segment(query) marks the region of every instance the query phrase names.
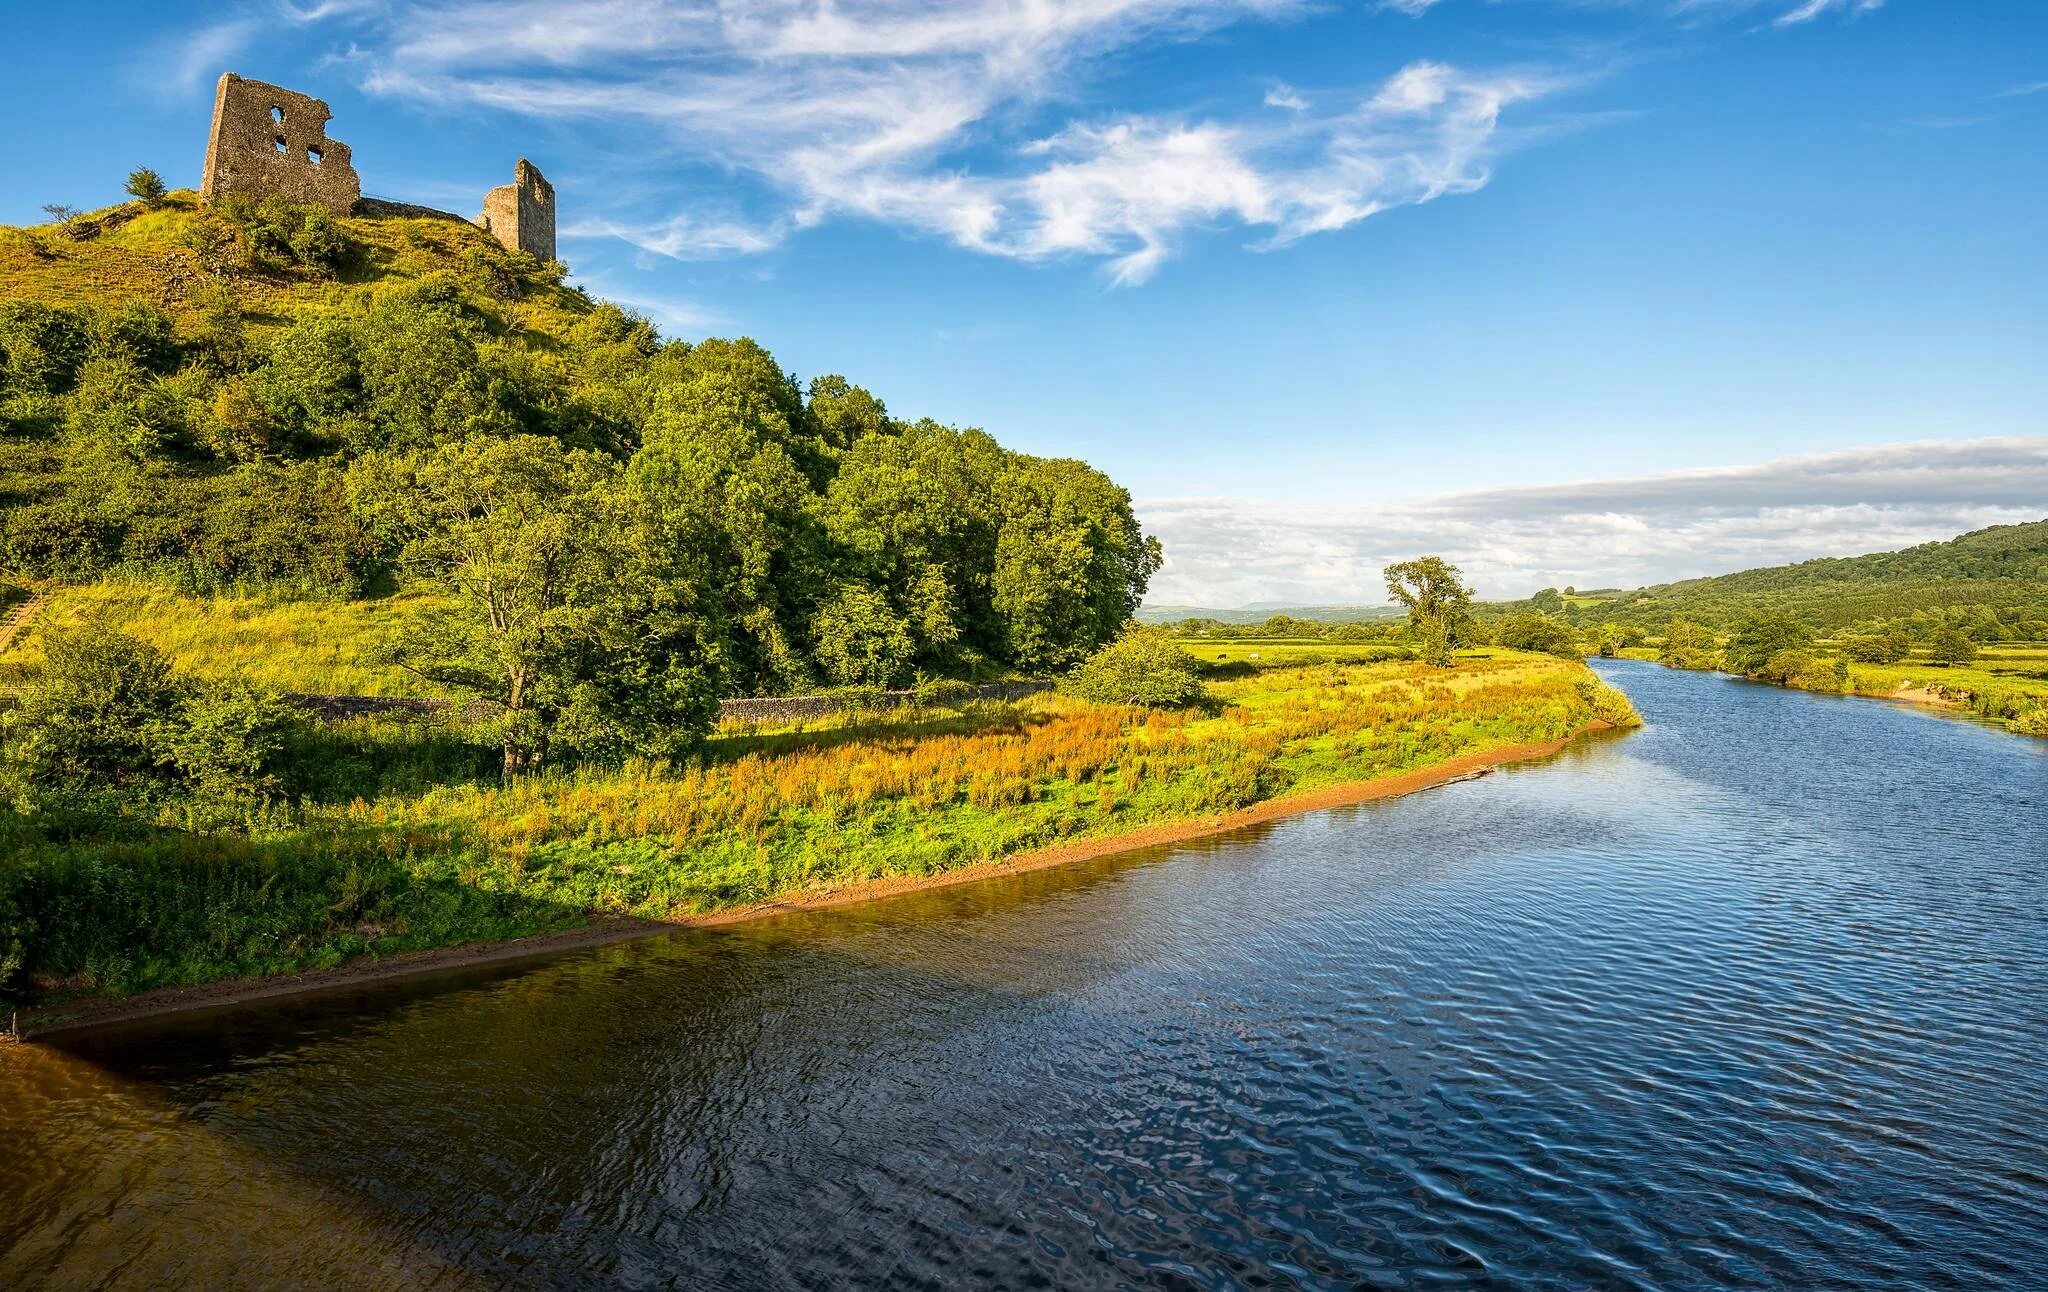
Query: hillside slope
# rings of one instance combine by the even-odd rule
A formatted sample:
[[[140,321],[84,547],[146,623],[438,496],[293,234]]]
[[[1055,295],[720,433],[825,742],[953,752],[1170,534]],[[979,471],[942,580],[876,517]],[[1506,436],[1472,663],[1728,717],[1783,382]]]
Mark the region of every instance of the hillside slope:
[[[704,665],[727,693],[784,693],[826,685],[904,685],[920,675],[983,677],[1066,668],[1122,628],[1160,558],[1132,515],[1128,493],[1085,463],[1013,453],[981,431],[895,418],[879,398],[835,374],[801,384],[752,339],[663,339],[645,319],[564,285],[565,267],[506,249],[466,220],[372,201],[344,220],[319,208],[228,198],[205,208],[187,191],[35,227],[0,230],[0,575],[75,583],[117,576],[201,596],[383,598],[404,587],[433,594],[450,572],[423,573],[393,499],[417,506],[423,481],[463,482],[491,462],[493,489],[574,487],[592,517],[578,537],[640,551],[667,614],[701,640]]]
[[[1579,624],[1618,623],[1657,629],[1676,616],[1728,628],[1749,615],[1786,611],[1819,629],[1832,631],[1894,620],[1956,620],[1978,628],[1985,638],[2039,639],[2048,631],[2048,520],[1997,526],[1902,550],[1762,568],[1647,587],[1602,601],[1541,595],[1525,601],[1490,605],[1488,612],[1545,611]]]

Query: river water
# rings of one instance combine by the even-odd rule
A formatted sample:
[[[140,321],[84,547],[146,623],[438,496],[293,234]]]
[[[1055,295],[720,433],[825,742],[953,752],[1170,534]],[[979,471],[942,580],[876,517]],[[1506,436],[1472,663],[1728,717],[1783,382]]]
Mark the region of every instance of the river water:
[[[1923,712],[1622,664],[1604,667],[1648,718],[1644,731],[1585,743],[1560,758],[1382,804],[1325,812],[1205,842],[835,911],[675,935],[541,962],[163,1021],[0,1052],[0,1286],[1003,1286],[2048,1287],[2048,745]]]

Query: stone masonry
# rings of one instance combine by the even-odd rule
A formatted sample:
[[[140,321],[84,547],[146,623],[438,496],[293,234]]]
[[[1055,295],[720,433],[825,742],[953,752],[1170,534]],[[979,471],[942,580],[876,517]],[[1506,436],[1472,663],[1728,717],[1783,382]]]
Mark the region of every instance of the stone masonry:
[[[525,251],[544,263],[556,259],[556,218],[554,189],[537,168],[523,157],[515,165],[515,182],[489,190],[485,198],[483,212],[475,221],[508,249]]]
[[[208,203],[228,193],[243,193],[259,198],[276,195],[294,203],[319,203],[340,217],[351,214],[362,194],[347,145],[326,138],[325,126],[331,116],[327,103],[277,86],[240,77],[230,71],[219,80],[200,193]]]

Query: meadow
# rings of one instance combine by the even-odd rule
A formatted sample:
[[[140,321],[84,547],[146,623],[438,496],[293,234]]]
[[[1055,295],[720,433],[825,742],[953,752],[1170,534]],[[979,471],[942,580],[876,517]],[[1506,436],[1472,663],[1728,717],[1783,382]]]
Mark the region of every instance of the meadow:
[[[1198,820],[1288,795],[1389,776],[1491,749],[1563,739],[1597,721],[1634,725],[1629,703],[1575,661],[1500,651],[1442,671],[1408,661],[1259,669],[1213,682],[1206,706],[1173,711],[1103,707],[1052,694],[1009,705],[894,712],[776,731],[729,725],[687,766],[642,761],[499,781],[488,748],[441,721],[363,721],[309,729],[292,756],[316,772],[303,796],[224,830],[165,811],[115,832],[71,836],[62,820],[8,817],[0,844],[0,927],[21,928],[16,981],[43,1001],[286,972],[411,949],[572,928],[602,914],[668,920],[892,876],[922,876],[1150,825]]]

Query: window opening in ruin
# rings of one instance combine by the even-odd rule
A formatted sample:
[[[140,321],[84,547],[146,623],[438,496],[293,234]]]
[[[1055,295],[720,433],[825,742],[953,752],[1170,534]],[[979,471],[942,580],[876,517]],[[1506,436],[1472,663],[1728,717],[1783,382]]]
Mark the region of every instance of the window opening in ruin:
[[[310,164],[317,166],[321,165],[323,160],[321,151],[317,148],[309,147],[307,151],[307,158]]]
[[[279,124],[283,124],[285,120],[285,112],[281,106],[273,105],[270,110],[274,123]]]
[[[286,139],[282,136],[277,136],[274,141],[274,150],[280,154],[285,154],[289,152],[289,147]]]

